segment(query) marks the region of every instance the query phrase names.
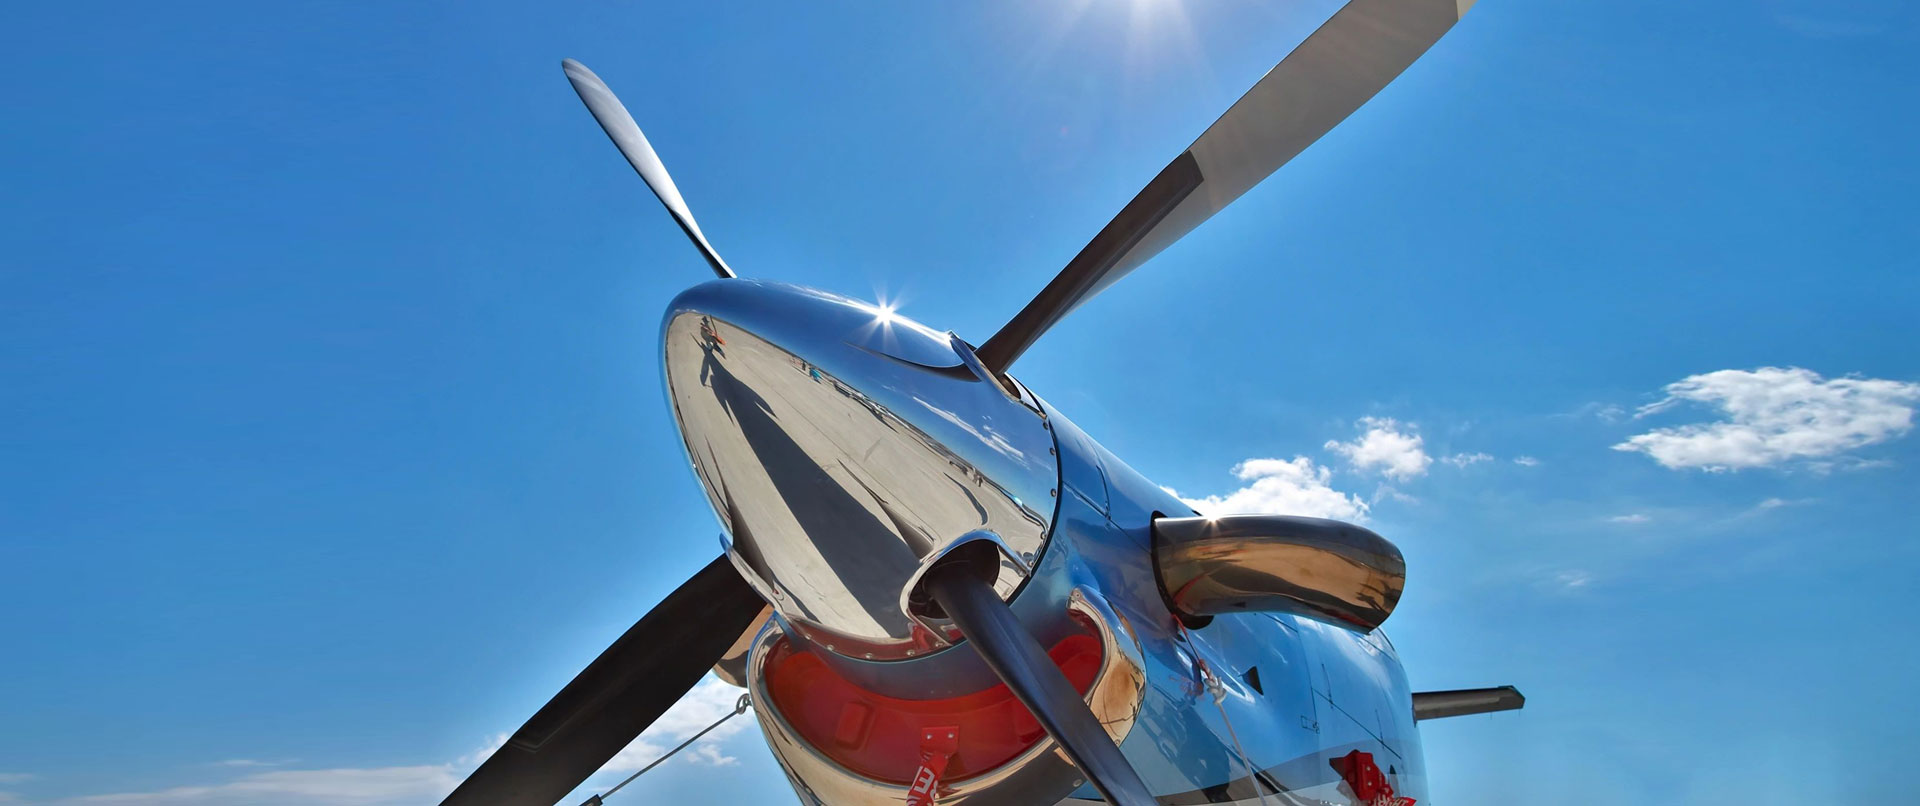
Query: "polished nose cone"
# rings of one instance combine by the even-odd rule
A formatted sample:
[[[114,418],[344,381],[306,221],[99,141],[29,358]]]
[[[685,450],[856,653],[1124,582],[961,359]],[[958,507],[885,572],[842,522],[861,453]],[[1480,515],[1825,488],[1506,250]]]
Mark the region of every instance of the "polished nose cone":
[[[728,555],[785,620],[815,645],[849,657],[885,660],[908,657],[945,646],[945,624],[906,612],[905,591],[927,565],[956,542],[990,536],[1002,545],[1004,560],[994,586],[1003,599],[1011,596],[1047,539],[1058,479],[1051,432],[1037,407],[1014,398],[968,370],[946,336],[871,305],[819,291],[763,281],[727,280],[701,284],[679,295],[669,309],[664,326],[664,363],[669,396],[695,471],[732,538]]]

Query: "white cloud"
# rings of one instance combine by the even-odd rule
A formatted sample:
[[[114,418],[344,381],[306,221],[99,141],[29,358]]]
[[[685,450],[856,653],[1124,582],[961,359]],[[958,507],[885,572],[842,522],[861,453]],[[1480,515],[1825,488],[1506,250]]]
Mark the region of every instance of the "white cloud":
[[[693,746],[685,752],[689,762],[718,766],[733,766],[738,764],[738,758],[724,755],[717,745],[702,742]]]
[[[1698,468],[1713,472],[1779,465],[1794,460],[1828,457],[1902,436],[1912,429],[1915,401],[1920,399],[1920,385],[1883,379],[1845,378],[1826,380],[1809,369],[1766,367],[1755,370],[1723,370],[1685,378],[1666,387],[1667,397],[1638,411],[1636,419],[1664,411],[1686,402],[1703,403],[1722,410],[1724,420],[1654,430],[1613,446],[1615,450],[1644,453],[1668,469]]]
[[[1807,468],[1819,474],[1825,475],[1837,471],[1861,471],[1891,467],[1894,463],[1887,459],[1878,459],[1870,460],[1852,456],[1842,456],[1833,459],[1823,460],[1811,460],[1806,463]]]
[[[1539,466],[1540,462],[1536,457],[1522,455],[1515,457],[1512,461],[1516,464],[1527,467]]]
[[[1554,577],[1554,582],[1564,590],[1573,591],[1583,589],[1592,583],[1592,577],[1588,572],[1580,570],[1570,570],[1557,573]]]
[[[467,768],[476,768],[506,744],[509,734],[504,733],[498,733],[487,744],[473,752],[460,758],[457,763]]]
[[[1401,423],[1391,418],[1368,418],[1361,419],[1358,424],[1363,430],[1361,437],[1351,442],[1328,441],[1323,448],[1343,455],[1357,469],[1366,470],[1376,469],[1386,477],[1403,481],[1424,475],[1433,461],[1423,448],[1423,438],[1413,432],[1411,423],[1403,431]]]
[[[968,419],[952,411],[941,408],[919,397],[911,398],[940,418],[959,428],[994,450],[1023,465],[1029,464],[1025,454],[1017,448],[1003,435],[997,432],[990,423],[985,423],[983,427],[978,427]]]
[[[1403,503],[1412,504],[1419,504],[1419,499],[1383,483],[1378,485],[1370,500],[1371,503],[1378,503],[1383,500],[1391,500]]]
[[[1609,423],[1618,422],[1627,418],[1627,413],[1622,407],[1616,404],[1604,403],[1595,401],[1584,404],[1571,411],[1552,415],[1557,418],[1577,419],[1594,418]]]
[[[1769,497],[1759,502],[1749,510],[1747,514],[1760,514],[1783,508],[1801,506],[1815,503],[1818,499],[1809,498],[1797,499],[1785,499],[1777,497]]]
[[[1464,468],[1470,465],[1493,460],[1493,456],[1483,452],[1459,453],[1441,458],[1441,462],[1460,468]]]
[[[37,778],[35,774],[23,773],[0,773],[0,785],[22,783]],[[23,799],[18,795],[12,792],[0,791],[0,804],[22,803]]]
[[[1336,490],[1329,483],[1332,471],[1302,456],[1289,461],[1272,458],[1249,459],[1235,466],[1232,473],[1248,484],[1223,496],[1181,499],[1198,511],[1217,515],[1265,513],[1364,521],[1370,506],[1356,496]]]
[[[1639,513],[1632,513],[1608,517],[1609,522],[1625,524],[1643,524],[1648,522],[1652,519],[1645,514]]]
[[[401,767],[271,771],[249,775],[227,783],[208,786],[186,786],[150,792],[105,794],[72,799],[73,804],[113,804],[119,806],[171,806],[178,803],[199,806],[235,806],[267,803],[306,806],[380,806],[439,801],[461,780],[451,764]]]
[[[59,802],[72,805],[97,804],[108,806],[335,806],[408,806],[439,801],[464,779],[468,772],[505,744],[506,734],[494,737],[487,745],[451,763],[432,765],[306,770],[276,770],[253,773],[222,783],[147,791],[84,796]],[[628,773],[644,766],[733,710],[741,691],[709,676],[661,716],[650,728],[601,769],[600,773]],[[744,714],[729,720],[675,757],[674,761],[719,766],[734,765],[738,760],[724,754],[717,743],[740,732],[754,720]],[[247,760],[231,760],[222,766],[245,767],[264,764]],[[0,782],[23,780],[32,776],[17,776]]]
[[[601,768],[601,772],[630,772],[643,767],[733,711],[743,690],[709,676],[687,693],[634,741]],[[675,757],[674,762],[704,763],[723,767],[736,763],[737,759],[721,753],[717,743],[737,734],[754,721],[744,714],[729,720],[708,733],[698,742]]]

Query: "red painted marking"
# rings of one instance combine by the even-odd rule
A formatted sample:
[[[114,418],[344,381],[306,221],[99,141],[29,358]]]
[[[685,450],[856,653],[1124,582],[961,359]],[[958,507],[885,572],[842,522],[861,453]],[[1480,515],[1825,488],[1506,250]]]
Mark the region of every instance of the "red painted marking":
[[[1397,796],[1390,782],[1374,761],[1370,753],[1354,750],[1342,758],[1330,760],[1330,764],[1343,778],[1353,792],[1358,802],[1364,806],[1415,806],[1415,799]]]
[[[906,806],[934,806],[938,794],[940,779],[953,755],[958,749],[958,726],[936,726],[924,729],[921,747],[921,763],[909,787]]]

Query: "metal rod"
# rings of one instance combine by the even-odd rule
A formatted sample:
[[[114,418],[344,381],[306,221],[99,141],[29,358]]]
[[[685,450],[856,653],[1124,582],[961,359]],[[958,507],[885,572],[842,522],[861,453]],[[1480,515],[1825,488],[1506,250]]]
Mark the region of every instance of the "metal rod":
[[[728,720],[745,712],[750,705],[750,695],[742,694],[738,700],[735,709],[625,779],[605,792],[594,796],[583,802],[582,806],[599,806],[603,801],[642,775],[670,758]]]

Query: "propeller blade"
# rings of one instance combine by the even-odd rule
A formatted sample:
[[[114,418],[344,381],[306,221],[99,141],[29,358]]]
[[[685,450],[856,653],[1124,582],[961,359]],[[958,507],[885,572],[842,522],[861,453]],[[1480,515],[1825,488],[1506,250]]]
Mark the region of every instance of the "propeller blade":
[[[623,155],[662,203],[720,278],[732,278],[736,276],[705,237],[665,167],[626,108],[600,78],[584,65],[574,59],[564,59],[562,65],[567,78],[597,121]]]
[[[573,790],[630,743],[693,686],[724,655],[765,604],[722,556],[710,563],[651,610],[546,704],[442,802],[442,806],[550,806]]]
[[[1474,0],[1351,0],[1280,62],[1142,190],[1033,300],[976,351],[981,362],[994,372],[1003,372],[1048,329],[1089,299],[1217,213],[1306,148],[1384,88],[1458,21]]]
[[[1032,635],[1021,625],[979,572],[962,561],[953,561],[930,572],[924,583],[928,592],[997,675],[1110,803],[1120,806],[1155,806],[1155,799],[1081,697]]]

